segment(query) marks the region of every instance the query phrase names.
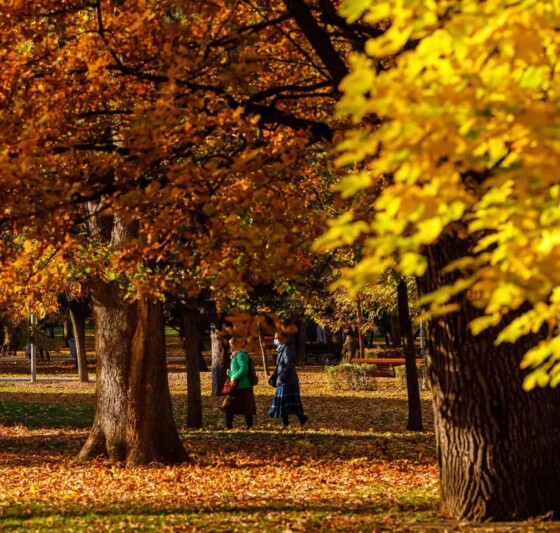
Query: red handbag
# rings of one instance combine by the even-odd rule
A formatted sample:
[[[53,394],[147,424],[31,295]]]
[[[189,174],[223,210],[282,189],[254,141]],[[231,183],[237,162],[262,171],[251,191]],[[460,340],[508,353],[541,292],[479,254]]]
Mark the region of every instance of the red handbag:
[[[221,392],[225,395],[229,395],[235,390],[237,386],[237,382],[234,380],[227,379],[223,387]]]

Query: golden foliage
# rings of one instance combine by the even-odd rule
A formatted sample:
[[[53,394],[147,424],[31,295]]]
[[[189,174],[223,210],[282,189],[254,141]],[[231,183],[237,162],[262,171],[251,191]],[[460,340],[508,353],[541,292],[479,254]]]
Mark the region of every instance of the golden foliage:
[[[40,303],[50,309],[56,293],[95,280],[119,282],[130,299],[149,294],[161,298],[170,290],[191,296],[203,290],[238,302],[254,284],[274,282],[277,277],[293,278],[307,269],[302,261],[308,244],[319,234],[320,211],[309,208],[316,204],[315,190],[325,190],[327,158],[320,161],[309,147],[309,132],[280,125],[268,126],[251,106],[266,108],[310,120],[321,120],[332,112],[332,95],[318,96],[315,90],[293,99],[279,99],[278,110],[268,106],[267,92],[283,95],[282,86],[324,84],[300,33],[295,37],[293,21],[284,21],[282,27],[266,22],[284,13],[280,5],[260,9],[249,4],[137,1],[118,3],[45,0],[38,3],[12,2],[0,15],[2,72],[0,82],[0,198],[1,262],[0,297],[2,303],[26,312]]]
[[[557,175],[560,159],[560,146],[557,133],[560,127],[557,57],[560,49],[560,13],[558,3],[528,0],[512,3],[495,1],[425,2],[408,0],[343,2],[342,12],[352,20],[362,16],[367,23],[390,18],[390,30],[367,44],[367,55],[357,55],[352,61],[352,72],[342,86],[344,94],[338,111],[361,123],[359,133],[350,133],[344,142],[338,165],[362,164],[363,170],[341,182],[339,189],[349,196],[363,189],[371,190],[381,178],[390,176],[373,203],[373,214],[366,220],[356,220],[345,214],[318,243],[326,248],[349,243],[365,232],[365,257],[346,278],[348,288],[374,281],[389,267],[407,274],[422,275],[426,267],[425,248],[444,236],[472,239],[471,255],[456,265],[463,278],[453,287],[445,287],[425,299],[435,314],[457,310],[450,302],[453,295],[465,290],[473,303],[484,310],[485,316],[472,324],[473,333],[500,323],[502,316],[528,302],[532,309],[504,329],[497,342],[511,342],[545,324],[549,338],[525,357],[524,365],[534,370],[525,387],[560,382],[560,347],[558,325],[560,310],[557,296],[560,285],[560,188]],[[396,54],[396,66],[376,73],[376,59]],[[381,120],[380,125],[371,126],[373,116]]]

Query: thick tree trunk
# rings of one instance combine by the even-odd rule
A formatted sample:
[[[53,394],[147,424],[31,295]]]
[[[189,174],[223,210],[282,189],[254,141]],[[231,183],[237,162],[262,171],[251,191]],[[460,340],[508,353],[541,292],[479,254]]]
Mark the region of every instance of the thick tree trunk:
[[[227,371],[229,367],[229,362],[224,344],[218,330],[212,328],[211,333],[212,365],[212,396],[220,396],[224,384],[227,379]]]
[[[400,328],[403,334],[407,389],[408,403],[408,418],[407,429],[415,431],[423,431],[421,404],[417,369],[416,362],[416,353],[414,343],[414,338],[409,310],[407,287],[405,281],[401,280],[398,284],[397,289],[399,318],[400,320]]]
[[[69,311],[73,329],[74,337],[76,345],[77,363],[79,382],[89,382],[85,344],[85,321],[87,308],[84,303],[76,300],[69,301]]]
[[[105,454],[110,460],[125,461],[128,465],[145,464],[153,462],[175,463],[186,460],[187,455],[178,436],[173,416],[166,365],[164,320],[161,302],[143,299],[131,304],[125,303],[121,292],[116,283],[107,284],[97,283],[93,289],[93,309],[96,335],[95,340],[97,360],[96,411],[93,425],[89,438],[78,456],[81,461]]]
[[[468,323],[480,314],[463,296],[459,300],[460,312],[433,319],[427,328],[426,343],[429,370],[433,386],[434,419],[440,467],[441,495],[444,506],[451,515],[458,519],[497,520],[519,519],[560,510],[560,390],[550,388],[526,392],[522,390],[523,372],[518,368],[522,355],[537,339],[528,336],[515,345],[494,346],[497,330],[489,330],[475,337],[469,333]],[[456,258],[469,253],[468,244],[455,238],[448,238],[429,249],[429,269],[418,282],[420,295],[453,281],[457,275],[440,275],[440,269]]]
[[[201,428],[203,423],[202,407],[201,386],[199,359],[199,339],[198,324],[199,314],[198,310],[185,306],[181,306],[181,321],[183,325],[184,337],[184,347],[186,358],[187,392],[187,411],[186,426],[189,428]]]

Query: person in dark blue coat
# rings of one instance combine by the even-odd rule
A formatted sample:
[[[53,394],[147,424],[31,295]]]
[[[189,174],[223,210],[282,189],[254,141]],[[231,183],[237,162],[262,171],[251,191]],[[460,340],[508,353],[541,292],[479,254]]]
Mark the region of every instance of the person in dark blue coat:
[[[296,369],[296,359],[293,347],[288,342],[287,336],[282,332],[276,332],[274,341],[277,351],[277,363],[275,372],[276,376],[276,391],[272,405],[269,411],[269,416],[273,418],[281,418],[285,429],[289,426],[289,415],[293,414],[297,416],[302,427],[308,419],[304,412],[300,394],[299,380]]]

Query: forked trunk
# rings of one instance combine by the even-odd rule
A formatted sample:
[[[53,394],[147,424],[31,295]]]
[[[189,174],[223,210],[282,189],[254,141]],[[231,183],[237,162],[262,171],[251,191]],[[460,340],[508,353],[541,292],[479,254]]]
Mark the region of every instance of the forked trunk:
[[[468,323],[480,314],[463,296],[460,300],[460,312],[433,319],[429,324],[426,337],[429,370],[433,385],[434,418],[440,468],[441,494],[444,506],[451,515],[458,519],[495,520],[519,519],[560,510],[560,390],[550,388],[526,392],[522,389],[523,373],[519,367],[522,354],[536,341],[536,337],[525,337],[515,345],[507,344],[494,346],[497,330],[489,330],[475,337],[469,333]],[[467,242],[449,238],[430,248],[428,272],[418,281],[420,295],[424,294],[454,280],[453,275],[441,276],[440,269],[454,259],[469,253]]]
[[[125,303],[117,284],[98,284],[93,289],[93,308],[96,334],[95,338],[97,359],[96,410],[93,426],[89,438],[78,456],[81,461],[105,454],[110,460],[123,461],[130,465],[145,464],[153,462],[175,463],[187,460],[187,455],[178,436],[173,416],[166,367],[164,317],[161,303],[153,300],[141,299],[133,304]]]

